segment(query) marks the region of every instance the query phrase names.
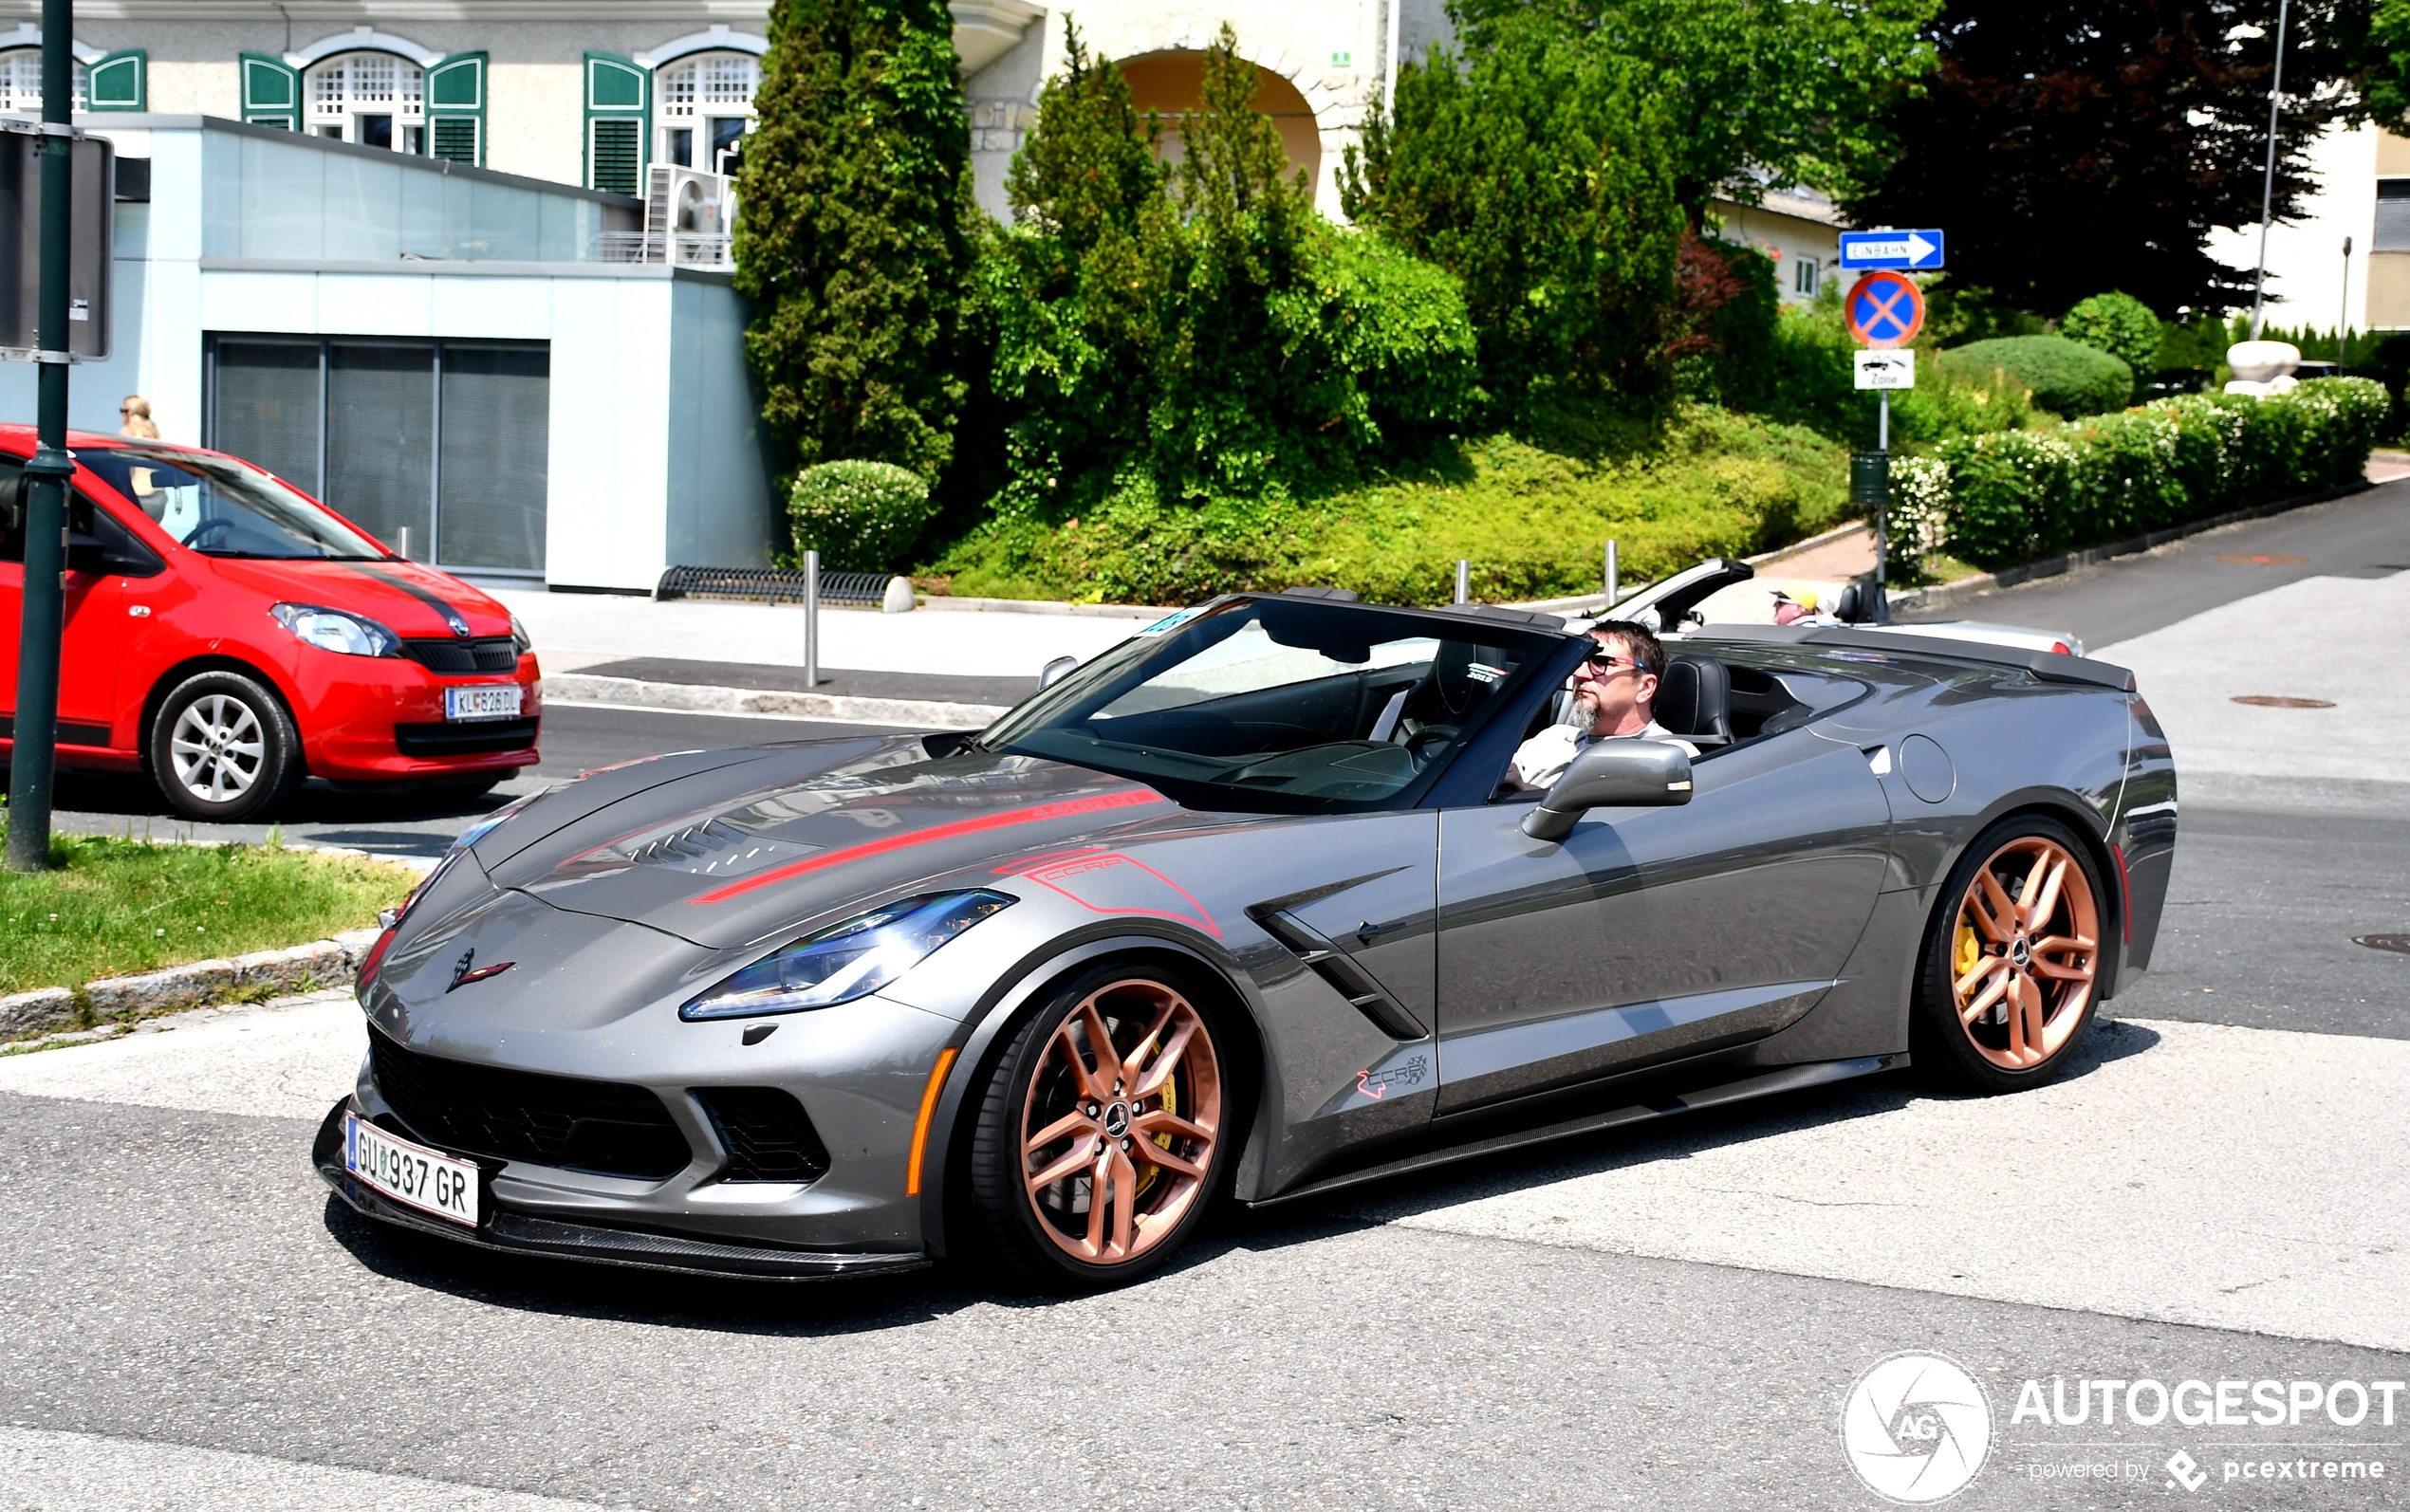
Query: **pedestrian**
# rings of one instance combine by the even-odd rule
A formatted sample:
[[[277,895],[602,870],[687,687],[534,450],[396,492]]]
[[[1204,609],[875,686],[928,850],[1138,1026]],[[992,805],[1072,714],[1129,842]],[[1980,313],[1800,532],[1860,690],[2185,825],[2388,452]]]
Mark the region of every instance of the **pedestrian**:
[[[130,437],[157,439],[161,433],[151,416],[151,408],[148,400],[139,395],[128,395],[121,402],[120,411],[121,422],[120,433]]]
[[[1820,596],[1812,591],[1804,591],[1796,596],[1782,590],[1772,592],[1773,606],[1773,623],[1780,625],[1805,624],[1811,625],[1837,625],[1842,622],[1832,615],[1822,612]]]

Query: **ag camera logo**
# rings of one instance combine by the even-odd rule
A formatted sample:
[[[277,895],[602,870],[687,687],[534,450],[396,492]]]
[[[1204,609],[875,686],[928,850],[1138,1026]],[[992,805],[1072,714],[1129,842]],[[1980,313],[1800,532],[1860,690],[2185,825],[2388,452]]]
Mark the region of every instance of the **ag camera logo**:
[[[1905,1352],[1880,1360],[1858,1378],[1845,1396],[1841,1422],[1842,1448],[1854,1472],[1868,1488],[1887,1500],[1909,1505],[1944,1502],[1971,1484],[1985,1464],[1992,1445],[1993,1420],[1989,1399],[1979,1383],[1956,1362],[1932,1353]]]

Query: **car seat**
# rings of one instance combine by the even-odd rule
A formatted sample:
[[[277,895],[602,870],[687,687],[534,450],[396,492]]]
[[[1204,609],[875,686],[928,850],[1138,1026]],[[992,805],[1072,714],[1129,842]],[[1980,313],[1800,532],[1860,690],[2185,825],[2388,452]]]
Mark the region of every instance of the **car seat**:
[[[1711,657],[1684,654],[1669,659],[1653,706],[1654,720],[1666,730],[1701,747],[1730,745],[1734,739],[1731,720],[1731,678],[1723,664]]]

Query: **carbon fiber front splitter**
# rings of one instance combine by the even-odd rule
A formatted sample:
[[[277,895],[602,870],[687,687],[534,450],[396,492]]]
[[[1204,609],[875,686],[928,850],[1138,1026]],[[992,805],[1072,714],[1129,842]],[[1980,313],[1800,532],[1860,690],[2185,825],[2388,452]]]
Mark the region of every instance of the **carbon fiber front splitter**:
[[[321,1175],[345,1204],[367,1218],[484,1249],[701,1275],[779,1281],[818,1281],[888,1274],[920,1268],[931,1263],[923,1254],[831,1252],[721,1243],[628,1228],[571,1223],[496,1208],[473,1229],[421,1213],[388,1198],[350,1174],[343,1167],[343,1116],[352,1106],[347,1098],[334,1104],[314,1140],[312,1157]]]

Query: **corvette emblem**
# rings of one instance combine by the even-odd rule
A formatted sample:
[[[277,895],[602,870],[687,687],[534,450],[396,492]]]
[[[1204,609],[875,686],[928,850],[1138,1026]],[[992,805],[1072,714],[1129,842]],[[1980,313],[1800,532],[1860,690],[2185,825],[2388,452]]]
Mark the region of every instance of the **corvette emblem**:
[[[479,968],[473,968],[474,951],[473,948],[464,951],[455,964],[451,980],[446,989],[447,993],[467,985],[495,976],[510,969],[516,964],[512,960]]]

